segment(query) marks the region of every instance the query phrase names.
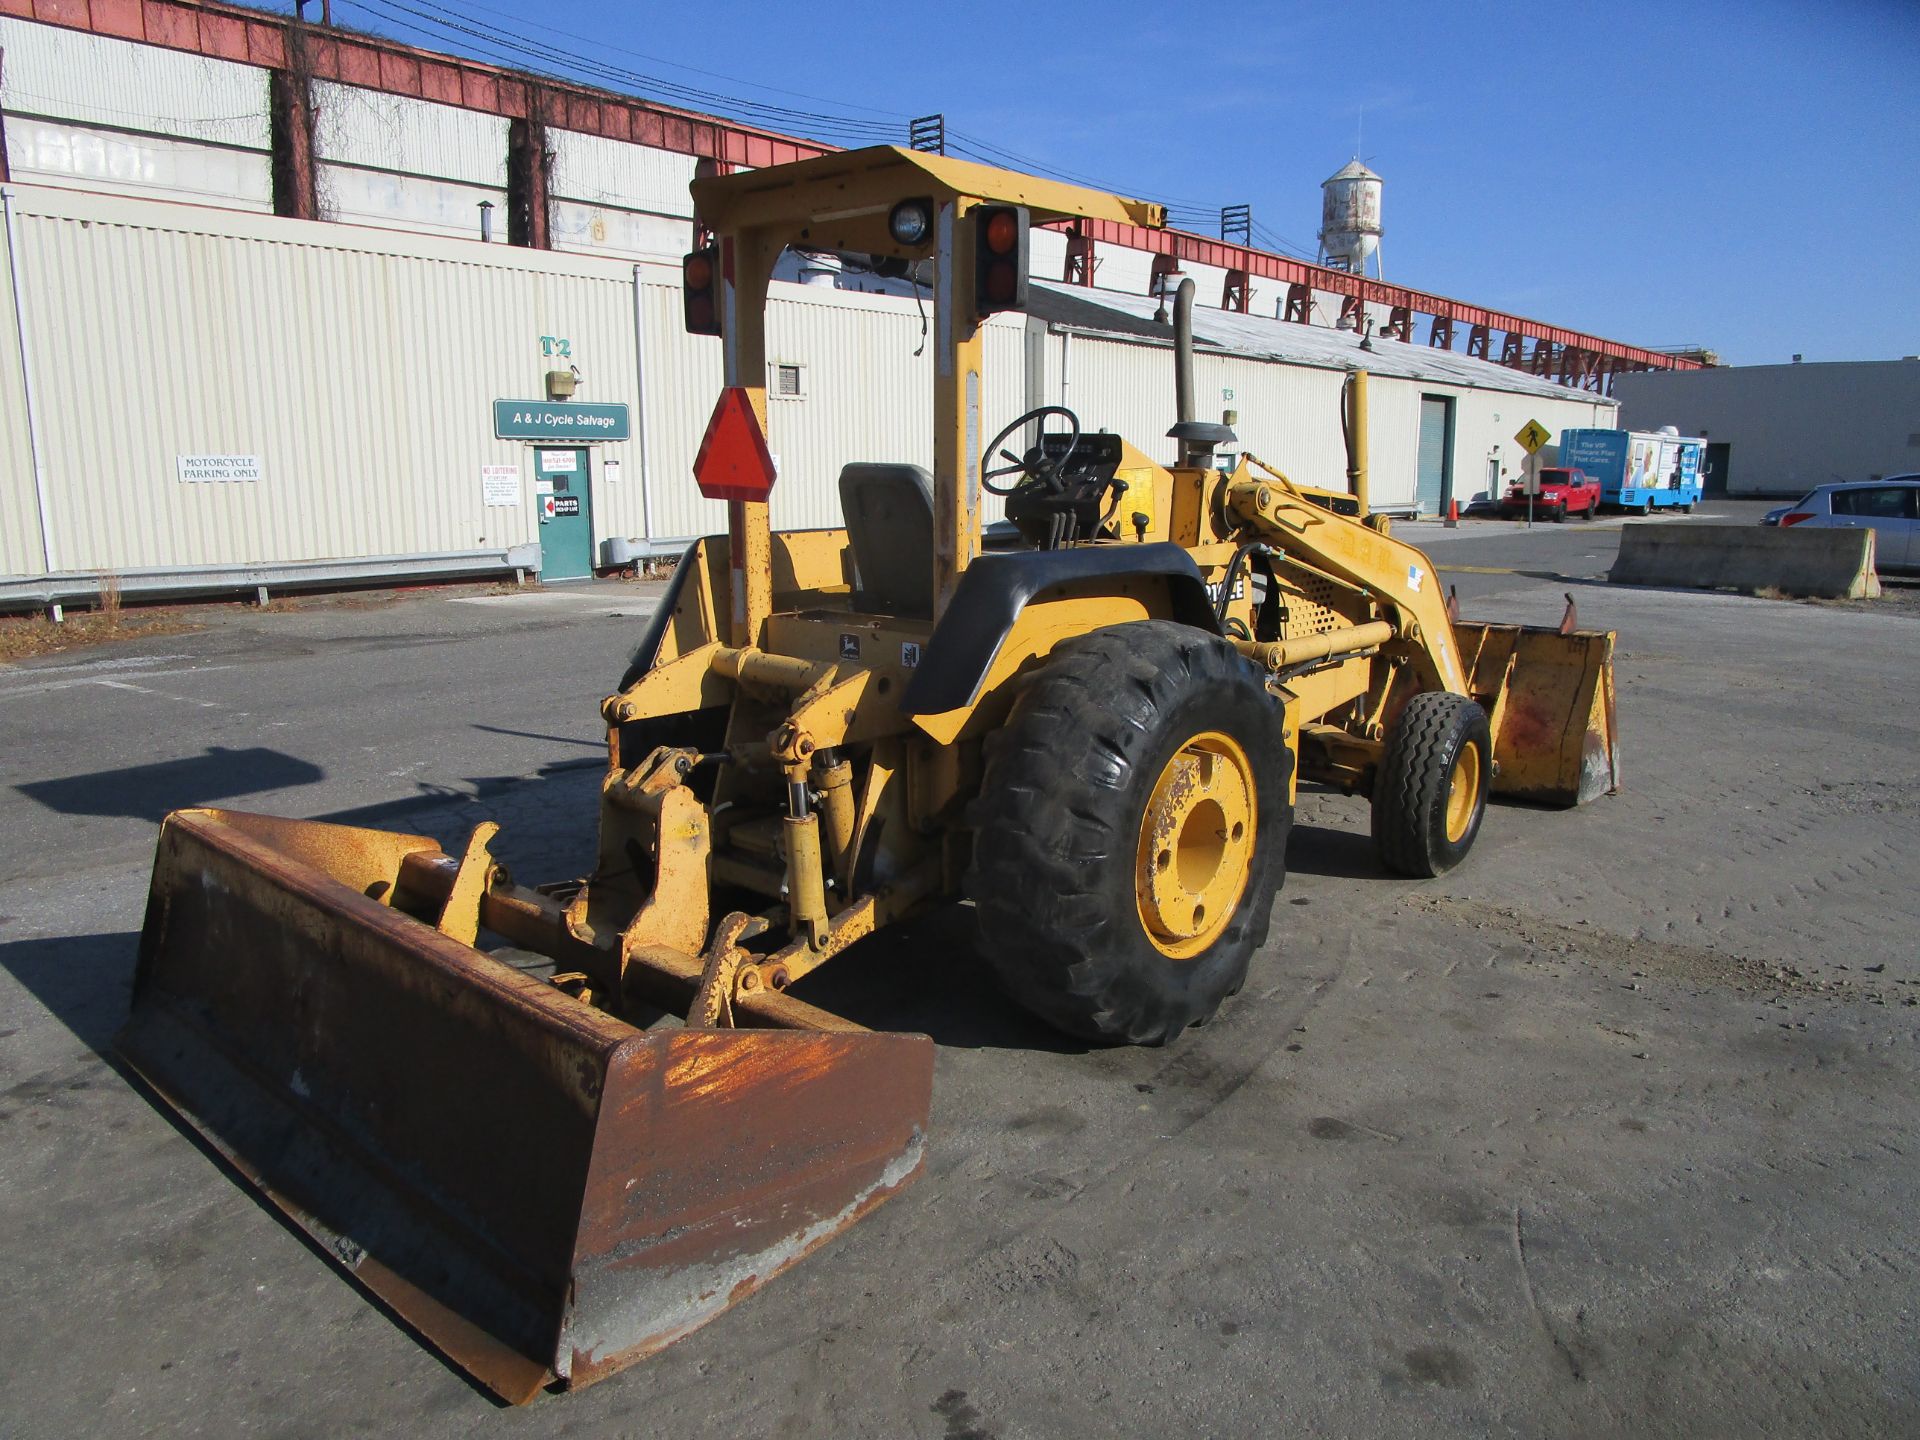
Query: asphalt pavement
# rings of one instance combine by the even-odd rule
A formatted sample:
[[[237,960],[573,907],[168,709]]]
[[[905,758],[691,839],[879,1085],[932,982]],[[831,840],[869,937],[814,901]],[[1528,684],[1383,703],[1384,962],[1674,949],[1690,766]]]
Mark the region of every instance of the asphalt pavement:
[[[1282,900],[1247,987],[1212,1023],[1164,1050],[1090,1050],[1045,1031],[1000,998],[971,954],[968,912],[952,909],[879,939],[815,977],[813,997],[870,1025],[927,1031],[939,1044],[928,1174],[907,1193],[707,1328],[608,1383],[502,1411],[362,1296],[134,1089],[107,1058],[127,994],[157,819],[175,805],[210,803],[416,831],[453,843],[481,818],[502,823],[501,854],[524,879],[580,874],[592,855],[602,696],[624,666],[659,587],[625,582],[502,595],[437,593],[272,612],[208,611],[209,628],[0,669],[0,1332],[0,1435],[22,1436],[626,1434],[933,1437],[1359,1435],[1911,1435],[1920,1432],[1920,1064],[1914,844],[1920,825],[1914,613],[1609,587],[1603,579],[1619,525],[1409,525],[1470,618],[1554,623],[1573,594],[1583,626],[1617,628],[1624,790],[1572,813],[1498,804],[1465,866],[1428,883],[1387,877],[1372,856],[1364,800],[1303,793]]]

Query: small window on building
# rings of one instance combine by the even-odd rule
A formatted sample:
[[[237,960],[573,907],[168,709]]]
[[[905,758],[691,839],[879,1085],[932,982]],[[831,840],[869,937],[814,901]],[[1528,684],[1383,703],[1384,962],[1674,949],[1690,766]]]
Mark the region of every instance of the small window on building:
[[[776,398],[803,398],[806,392],[805,383],[805,367],[799,363],[782,363],[775,364],[773,393]]]

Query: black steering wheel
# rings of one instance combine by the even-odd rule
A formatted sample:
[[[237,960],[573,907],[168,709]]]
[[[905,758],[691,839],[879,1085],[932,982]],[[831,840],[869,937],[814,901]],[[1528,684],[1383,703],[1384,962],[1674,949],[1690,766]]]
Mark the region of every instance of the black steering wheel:
[[[1025,487],[1053,490],[1058,487],[1058,475],[1077,447],[1082,433],[1079,419],[1073,411],[1062,405],[1044,405],[1023,413],[1003,428],[986,446],[982,456],[980,477],[983,488],[995,495],[1008,496]],[[1042,446],[1036,445],[1023,458],[1000,448],[1017,430],[1036,421],[1043,421],[1050,415],[1063,416],[1071,426],[1069,443],[1059,456],[1051,458],[1044,455]],[[1009,463],[994,467],[989,464],[996,454]],[[1004,486],[994,482],[1008,476],[1020,477]]]

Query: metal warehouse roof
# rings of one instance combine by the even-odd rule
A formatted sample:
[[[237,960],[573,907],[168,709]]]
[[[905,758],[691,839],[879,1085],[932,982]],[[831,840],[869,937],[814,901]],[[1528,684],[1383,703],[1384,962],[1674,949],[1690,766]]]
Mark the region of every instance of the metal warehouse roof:
[[[1337,370],[1367,369],[1372,375],[1559,399],[1574,398],[1600,404],[1618,404],[1610,397],[1564,386],[1549,380],[1461,353],[1374,336],[1372,351],[1362,351],[1357,333],[1196,305],[1193,314],[1196,345],[1253,359]],[[1028,313],[1056,327],[1171,342],[1172,325],[1152,319],[1159,305],[1156,299],[1035,279],[1031,285]]]

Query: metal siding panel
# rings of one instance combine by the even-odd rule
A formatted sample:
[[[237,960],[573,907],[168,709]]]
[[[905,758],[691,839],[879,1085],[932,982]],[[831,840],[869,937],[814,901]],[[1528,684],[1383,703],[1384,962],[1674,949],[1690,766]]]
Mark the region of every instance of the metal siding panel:
[[[270,160],[264,152],[221,147],[157,136],[128,134],[9,115],[6,132],[7,162],[16,181],[60,185],[96,192],[166,200],[215,201],[224,206],[264,213],[272,211]]]
[[[805,395],[797,399],[769,398],[768,440],[781,468],[771,500],[772,524],[784,529],[833,527],[842,523],[837,480],[843,465],[860,460],[932,465],[932,350],[913,355],[921,340],[921,315],[909,298],[850,293],[776,283],[768,308],[769,367],[785,363],[804,366]],[[700,497],[691,468],[723,379],[718,343],[684,334],[678,285],[648,281],[640,286],[646,383],[646,444],[655,540],[713,533],[726,528],[725,506]],[[996,317],[985,326],[982,441],[1025,408],[1024,319]],[[983,496],[983,520],[999,519],[1002,502]]]
[[[804,364],[808,394],[800,400],[769,399],[769,445],[781,458],[781,478],[772,498],[772,520],[778,528],[812,528],[839,525],[838,475],[845,463],[860,461],[931,464],[933,414],[931,335],[921,354],[921,324],[912,301],[891,297],[846,294],[797,285],[775,284],[768,316],[768,363]]]
[[[453,181],[421,178],[328,163],[317,165],[317,186],[324,214],[332,221],[476,240],[480,233],[480,202],[489,201],[494,205],[492,241],[501,246],[507,244],[507,196],[504,188],[489,188]]]
[[[1001,428],[1029,408],[1028,401],[1026,326],[1024,315],[1000,315],[992,318],[983,326],[983,378],[980,440],[983,448]],[[982,491],[980,498],[982,525],[990,524],[1004,518],[1005,498]]]
[[[1031,275],[1051,279],[1064,279],[1067,238],[1062,231],[1040,228],[1030,233],[1029,268]]]
[[[641,319],[646,481],[650,496],[653,539],[690,538],[726,530],[726,505],[702,498],[692,478],[692,465],[724,378],[721,344],[718,338],[688,335],[683,326],[680,284],[648,279],[638,285]],[[645,533],[636,520],[629,533],[637,537]]]
[[[1345,489],[1345,450],[1340,424],[1342,375],[1332,372],[1202,353],[1196,356],[1196,419],[1216,421],[1227,408],[1238,412],[1234,427],[1242,452],[1251,452],[1299,483],[1337,490]],[[1170,390],[1173,383],[1171,353],[1166,351],[1163,382]],[[1158,450],[1171,456],[1172,443],[1156,437]]]
[[[30,115],[264,151],[270,146],[266,69],[58,27],[0,16],[0,46],[6,53],[4,80],[0,84],[0,108]]]
[[[1149,252],[1102,244],[1095,247],[1094,282],[1100,290],[1135,296],[1147,296],[1151,279],[1153,257]]]
[[[553,159],[550,187],[552,196],[585,204],[646,212],[690,220],[693,213],[689,188],[697,161],[693,156],[561,129],[549,129],[548,136]]]
[[[1415,504],[1417,482],[1420,400],[1429,387],[1392,377],[1369,376],[1369,504],[1373,510],[1410,510]],[[1329,488],[1344,490],[1345,451],[1342,441],[1340,481]]]
[[[392,173],[458,181],[489,189],[505,189],[508,120],[502,116],[326,81],[313,83],[316,160]]]
[[[491,438],[490,401],[540,394],[542,334],[569,337],[587,398],[636,400],[629,269],[320,226],[37,191],[20,213],[23,262],[32,274],[26,320],[37,363],[43,353],[47,468],[64,568],[280,561],[470,549],[536,539],[531,493],[517,511],[483,507],[478,476],[482,463],[527,464],[524,446]],[[175,455],[196,450],[259,454],[265,477],[256,484],[185,484],[176,479]],[[595,487],[596,536],[638,532],[637,483]],[[595,472],[612,457],[638,482],[634,445],[596,445]]]
[[[637,260],[670,260],[677,263],[692,240],[689,220],[556,199],[549,205],[550,235],[555,250]]]
[[[1063,403],[1077,414],[1084,431],[1111,431],[1128,439],[1144,452],[1163,463],[1171,459],[1171,446],[1157,442],[1175,421],[1176,409],[1173,387],[1171,349],[1075,334],[1067,338]]]
[[[0,575],[36,575],[45,573],[34,488],[16,314],[14,310],[6,235],[0,230]]]

